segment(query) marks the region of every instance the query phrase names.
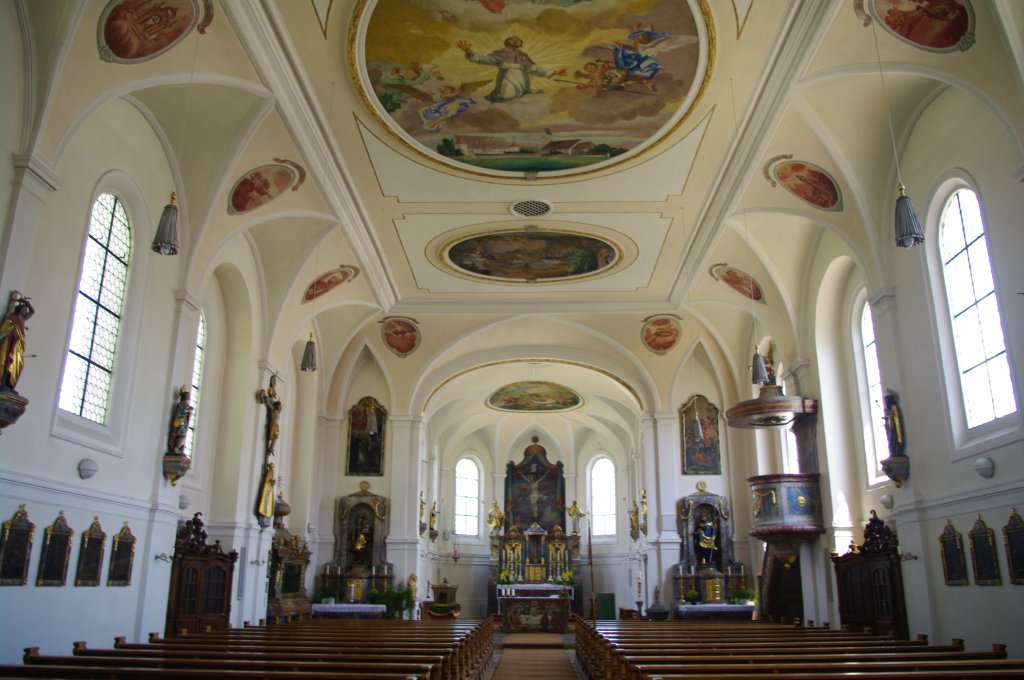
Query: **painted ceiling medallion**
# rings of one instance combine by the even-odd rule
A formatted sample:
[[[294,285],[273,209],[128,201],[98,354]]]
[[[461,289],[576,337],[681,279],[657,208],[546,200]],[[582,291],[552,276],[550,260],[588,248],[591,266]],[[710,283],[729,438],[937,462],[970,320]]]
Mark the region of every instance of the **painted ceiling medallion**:
[[[288,190],[295,191],[303,184],[306,174],[304,168],[296,162],[280,158],[274,158],[275,163],[263,165],[250,170],[235,183],[229,195],[228,214],[240,214],[252,211],[270,202]]]
[[[823,168],[807,161],[794,161],[792,153],[772,157],[763,168],[764,177],[773,188],[780,184],[792,194],[812,206],[823,210],[839,212],[843,209],[842,193],[836,180]]]
[[[539,0],[530,2],[491,0],[364,0],[355,14],[349,37],[357,84],[374,114],[399,138],[416,151],[446,164],[494,176],[565,176],[601,168],[637,155],[672,131],[694,107],[711,72],[713,34],[697,0]]]
[[[583,405],[583,399],[577,392],[565,386],[556,383],[544,381],[521,381],[503,386],[489,396],[486,403],[488,407],[501,411],[524,412],[557,412],[573,410]]]
[[[99,56],[103,61],[126,64],[140,63],[154,58],[166,52],[179,43],[197,26],[200,34],[204,34],[213,19],[213,8],[211,0],[203,0],[203,8],[200,12],[199,0],[111,0],[101,14],[98,24],[98,44]]]
[[[966,51],[975,43],[975,14],[970,0],[855,0],[854,10],[865,26],[870,25],[872,16],[880,26],[899,39],[929,52],[943,52]],[[869,6],[870,18],[864,11],[864,2]]]
[[[715,280],[723,282],[744,296],[762,304],[766,304],[762,287],[753,277],[743,271],[729,266],[725,263],[716,263],[709,268],[709,273]]]
[[[387,348],[400,357],[404,357],[412,353],[418,348],[421,338],[418,322],[414,319],[408,317],[392,316],[381,319],[381,337]]]
[[[324,273],[319,276],[307,286],[302,298],[302,303],[306,303],[320,297],[339,285],[351,281],[359,275],[360,271],[359,267],[342,265],[337,268]]]
[[[465,238],[446,247],[441,255],[448,264],[464,273],[490,280],[515,283],[560,282],[593,275],[612,268],[622,257],[620,248],[609,241],[585,234],[528,227],[524,230],[494,232]]]
[[[677,315],[655,315],[645,319],[641,328],[641,336],[643,344],[651,351],[659,355],[665,354],[677,345],[681,332],[681,326]]]

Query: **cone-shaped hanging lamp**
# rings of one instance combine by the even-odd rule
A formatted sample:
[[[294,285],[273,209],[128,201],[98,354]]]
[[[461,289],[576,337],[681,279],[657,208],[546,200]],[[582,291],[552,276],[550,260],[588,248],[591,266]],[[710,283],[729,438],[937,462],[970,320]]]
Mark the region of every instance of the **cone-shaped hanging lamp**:
[[[162,255],[175,255],[179,253],[178,227],[178,209],[175,204],[176,194],[172,191],[169,203],[164,207],[152,246],[152,250]]]
[[[305,346],[300,367],[302,371],[309,372],[313,372],[317,370],[316,359],[316,351],[312,331],[309,338]]]

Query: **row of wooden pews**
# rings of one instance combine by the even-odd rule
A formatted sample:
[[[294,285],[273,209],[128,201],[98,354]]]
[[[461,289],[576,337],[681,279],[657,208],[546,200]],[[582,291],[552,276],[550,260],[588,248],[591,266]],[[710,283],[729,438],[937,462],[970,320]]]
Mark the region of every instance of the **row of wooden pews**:
[[[291,678],[307,680],[315,678],[402,680],[480,680],[492,659],[494,630],[492,621],[429,620],[417,621],[311,619],[270,626],[250,626],[166,639],[153,632],[147,643],[129,643],[119,636],[112,649],[91,649],[83,642],[74,643],[72,656],[43,656],[36,647],[26,649],[23,665],[0,666],[0,677],[93,678],[162,678],[199,677],[236,678]]]
[[[929,645],[926,635],[913,640],[899,640],[894,637],[820,627],[764,622],[714,622],[588,621],[575,616],[576,656],[589,680],[668,680],[676,678],[692,680],[749,680],[753,678],[902,678],[913,680],[996,678],[1024,678],[1024,660],[1008,659],[1005,645],[993,645],[992,651],[965,651],[963,641],[954,639],[950,645]]]

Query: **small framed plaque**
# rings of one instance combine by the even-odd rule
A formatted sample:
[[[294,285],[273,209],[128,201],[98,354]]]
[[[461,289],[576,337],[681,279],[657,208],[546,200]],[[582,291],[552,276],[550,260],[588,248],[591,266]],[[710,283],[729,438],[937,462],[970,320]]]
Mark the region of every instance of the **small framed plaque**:
[[[1008,523],[1002,529],[1004,544],[1006,550],[1010,584],[1024,585],[1024,522],[1015,507],[1011,513]]]
[[[69,527],[62,510],[52,524],[44,530],[44,542],[41,553],[39,569],[36,586],[66,586],[67,569],[74,531]]]
[[[962,535],[956,531],[948,518],[943,532],[939,539],[941,557],[946,585],[952,586],[969,585],[966,570],[965,556],[962,543]]]
[[[27,581],[28,568],[34,532],[34,524],[29,520],[23,503],[9,521],[5,521],[0,532],[0,585],[26,585]]]
[[[135,538],[126,522],[119,533],[112,538],[112,549],[107,586],[130,586],[131,578],[136,538]]]
[[[97,517],[88,529],[82,535],[82,540],[78,559],[75,582],[75,586],[100,586],[100,575],[105,547],[105,539],[106,535],[103,531]]]
[[[976,585],[1001,585],[1001,580],[998,560],[997,558],[994,531],[985,524],[980,515],[977,515],[974,526],[969,532],[969,542]]]

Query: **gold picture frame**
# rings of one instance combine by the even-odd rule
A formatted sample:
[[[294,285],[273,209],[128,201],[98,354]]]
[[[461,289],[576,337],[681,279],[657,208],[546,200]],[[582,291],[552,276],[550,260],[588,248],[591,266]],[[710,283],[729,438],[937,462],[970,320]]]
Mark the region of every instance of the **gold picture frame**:
[[[1013,508],[1008,522],[1002,529],[1003,540],[1007,558],[1009,583],[1016,585],[1024,585],[1024,521],[1016,508]]]
[[[75,582],[75,586],[95,587],[100,585],[100,579],[106,535],[101,526],[97,516],[91,525],[83,534],[77,564]]]
[[[979,514],[976,518],[975,523],[968,535],[975,580],[976,585],[1002,585],[996,549],[994,530],[988,527]]]
[[[122,587],[131,586],[131,579],[136,539],[129,527],[126,521],[120,532],[112,538],[112,549],[107,582],[108,586]]]
[[[68,524],[63,511],[59,511],[58,517],[44,530],[44,543],[42,547],[36,583],[37,586],[66,586],[68,565],[74,531]]]
[[[961,534],[955,530],[950,520],[947,519],[943,532],[939,539],[941,558],[946,585],[950,586],[969,585],[966,569],[966,563]]]
[[[27,577],[35,526],[28,518],[25,505],[21,504],[11,519],[4,522],[0,534],[0,586],[7,585],[27,585]]]

